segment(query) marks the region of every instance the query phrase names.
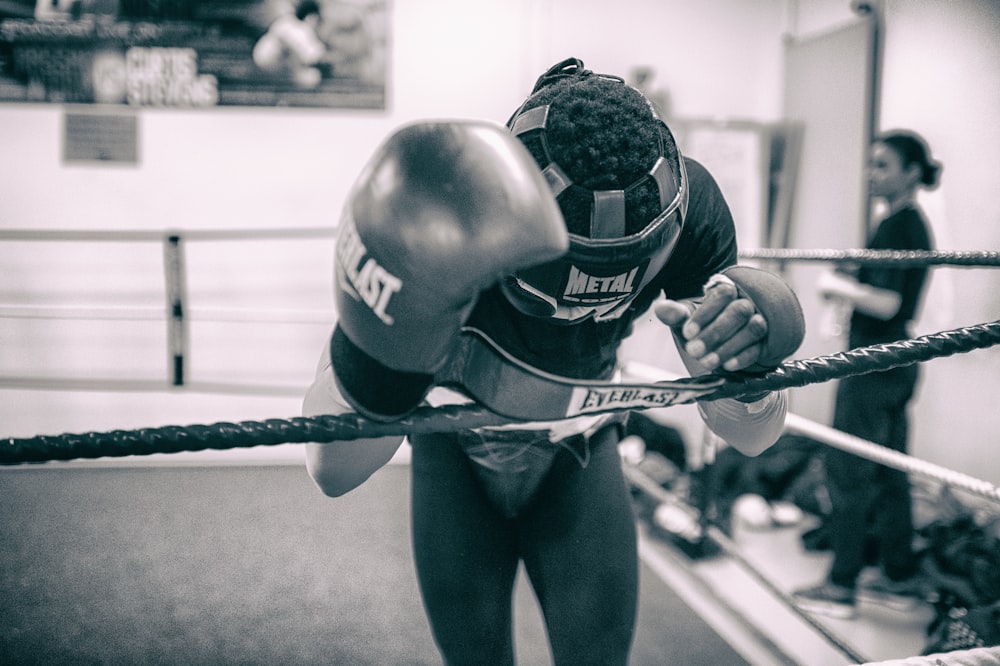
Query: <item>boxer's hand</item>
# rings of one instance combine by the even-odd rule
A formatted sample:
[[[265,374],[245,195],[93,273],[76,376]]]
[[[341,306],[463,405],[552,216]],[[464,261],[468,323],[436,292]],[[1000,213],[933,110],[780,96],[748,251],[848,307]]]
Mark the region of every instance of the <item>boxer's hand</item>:
[[[654,310],[660,320],[674,330],[687,354],[711,372],[719,369],[732,372],[743,370],[759,371],[775,367],[796,350],[804,337],[804,320],[798,300],[788,286],[776,276],[761,270],[744,267],[732,267],[711,278],[705,288],[705,297],[699,302],[664,301],[657,304]]]
[[[733,371],[744,369],[757,361],[761,352],[761,342],[767,335],[767,322],[755,309],[750,299],[741,298],[735,284],[725,276],[716,275],[706,285],[704,298],[698,301],[663,301],[656,304],[654,311],[660,320],[672,328],[683,346],[684,351],[708,371],[722,369]]]

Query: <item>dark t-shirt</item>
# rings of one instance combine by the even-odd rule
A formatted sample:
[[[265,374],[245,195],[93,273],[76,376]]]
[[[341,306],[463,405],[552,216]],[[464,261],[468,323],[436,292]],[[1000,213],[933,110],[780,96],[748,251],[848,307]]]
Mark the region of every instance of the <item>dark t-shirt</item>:
[[[857,280],[877,288],[895,291],[901,295],[901,304],[898,312],[890,320],[881,320],[854,310],[851,321],[850,345],[856,347],[895,341],[908,338],[907,324],[916,316],[927,275],[927,267],[895,268],[890,265],[881,266],[865,265],[857,271]],[[885,218],[879,225],[866,247],[875,250],[932,250],[932,243],[928,227],[920,211],[913,207],[907,207]]]
[[[737,262],[737,249],[735,229],[729,208],[713,177],[701,164],[685,157],[691,199],[681,235],[670,258],[659,273],[640,293],[620,318],[596,323],[591,319],[572,325],[559,324],[543,318],[531,317],[520,312],[505,298],[497,286],[482,294],[469,320],[469,324],[481,329],[513,356],[539,369],[557,375],[580,379],[608,378],[615,368],[617,351],[622,341],[631,333],[633,322],[644,313],[661,294],[672,299],[697,297],[710,276]]]

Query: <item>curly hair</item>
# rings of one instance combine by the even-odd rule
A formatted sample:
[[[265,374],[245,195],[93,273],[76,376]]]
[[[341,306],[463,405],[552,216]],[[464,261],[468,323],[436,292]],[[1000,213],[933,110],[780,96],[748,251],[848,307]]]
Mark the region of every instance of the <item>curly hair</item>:
[[[625,190],[626,235],[637,234],[662,212],[658,190],[652,178],[645,178],[659,157],[676,150],[662,122],[642,93],[618,79],[586,72],[561,78],[538,89],[524,104],[521,111],[545,105],[550,106],[544,136],[551,157],[578,187],[571,187],[560,195],[559,204],[570,233],[588,237],[593,204],[592,190]],[[520,137],[541,168],[548,164],[541,137],[531,134]]]

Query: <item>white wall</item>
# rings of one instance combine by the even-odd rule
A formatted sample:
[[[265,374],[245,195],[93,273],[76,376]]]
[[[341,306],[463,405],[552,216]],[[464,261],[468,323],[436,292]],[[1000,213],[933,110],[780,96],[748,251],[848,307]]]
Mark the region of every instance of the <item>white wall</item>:
[[[538,75],[554,62],[573,54],[596,70],[622,73],[635,64],[652,64],[686,113],[773,117],[778,101],[779,0],[749,6],[737,0],[726,0],[704,5],[726,17],[711,37],[700,37],[710,20],[707,12],[679,2],[648,4],[608,20],[606,7],[593,3],[547,2],[435,2],[396,1],[390,9],[389,108],[384,112],[340,110],[220,109],[209,111],[139,110],[139,167],[64,165],[60,161],[63,108],[55,106],[0,105],[0,141],[10,159],[0,160],[0,179],[7,184],[0,200],[0,219],[6,229],[207,229],[335,226],[348,187],[378,142],[393,128],[416,119],[432,117],[484,118],[502,122],[523,99]],[[163,281],[157,245],[8,243],[0,249],[4,267],[4,300],[13,305],[96,305],[161,306]],[[172,394],[79,393],[0,390],[0,422],[6,437],[297,415],[298,396],[273,398]],[[332,242],[281,241],[263,247],[258,243],[187,243],[190,307],[331,308]],[[1,322],[0,373],[11,375],[158,380],[166,378],[165,326],[160,322],[92,323],[18,319]],[[329,330],[323,324],[288,327],[202,322],[193,317],[190,380],[263,382],[305,387]],[[728,71],[725,43],[741,40],[751,74]],[[706,61],[693,68],[685,55],[710,38]],[[674,59],[661,45],[667,33],[682,41]],[[767,84],[748,86],[745,81],[756,76]],[[632,54],[623,44],[644,44]]]
[[[658,71],[654,84],[669,89],[674,116],[778,120],[782,97],[781,34],[822,29],[852,17],[846,1],[712,0],[701,2],[630,0],[612,5],[594,0],[481,0],[397,0],[390,5],[389,108],[384,112],[344,110],[226,109],[206,111],[138,110],[140,163],[137,167],[63,165],[60,161],[63,107],[28,105],[0,105],[0,183],[0,224],[3,228],[58,229],[195,229],[334,226],[347,189],[376,144],[396,125],[428,117],[483,118],[503,122],[544,69],[565,56],[578,56],[595,70],[623,74],[636,65],[650,65]],[[997,248],[998,204],[988,192],[999,174],[1000,136],[994,122],[998,101],[997,8],[990,0],[960,0],[941,8],[932,0],[888,2],[883,122],[914,127],[926,133],[947,167],[932,220],[946,220],[953,249]],[[291,416],[298,413],[298,396],[224,396],[175,393],[58,392],[0,389],[0,437]],[[120,297],[129,305],[162,306],[162,272],[157,249],[86,244],[65,248],[22,243],[0,249],[0,301],[15,304],[97,304]],[[189,244],[191,305],[330,310],[331,241],[285,242]],[[0,320],[0,373],[158,378],[167,376],[162,323],[94,324]],[[988,441],[1000,425],[981,385],[996,387],[996,350],[930,363],[916,418],[915,453],[1000,482]],[[325,324],[289,326],[205,322],[192,328],[191,371],[205,380],[271,382],[293,387],[307,384],[327,332]],[[951,270],[947,326],[992,320],[997,313],[997,273]]]
[[[882,105],[882,128],[912,127],[922,132],[944,165],[941,187],[922,199],[941,249],[1000,250],[1000,199],[994,194],[1000,173],[1000,53],[1000,4],[992,0],[966,0],[944,4],[930,0],[893,0],[888,3]],[[1000,386],[1000,347],[924,363],[924,377],[918,402],[914,407],[912,452],[916,455],[996,483],[1000,482],[1000,463],[995,451],[1000,415],[992,396]],[[1000,320],[1000,269],[936,269],[933,276],[918,334]]]
[[[882,38],[884,46],[878,128],[911,128],[923,133],[944,168],[941,187],[931,193],[922,192],[920,199],[933,228],[939,250],[997,250],[1000,246],[1000,200],[990,194],[1000,173],[1000,125],[996,121],[1000,100],[1000,4],[990,0],[966,0],[944,3],[927,0],[886,0],[869,4],[882,8],[885,20]],[[991,397],[1000,376],[1000,349],[996,347],[923,363],[923,378],[912,412],[911,454],[995,483],[1000,482],[1000,464],[993,453],[993,440],[1000,427],[1000,417]],[[915,323],[915,336],[998,320],[1000,309],[1000,271],[993,269],[934,268],[921,318]],[[853,19],[849,4],[838,0],[812,0],[792,4],[789,21],[796,34],[807,35],[827,30]],[[810,321],[812,335],[818,334],[818,322]],[[795,284],[800,291],[810,288],[809,284]]]

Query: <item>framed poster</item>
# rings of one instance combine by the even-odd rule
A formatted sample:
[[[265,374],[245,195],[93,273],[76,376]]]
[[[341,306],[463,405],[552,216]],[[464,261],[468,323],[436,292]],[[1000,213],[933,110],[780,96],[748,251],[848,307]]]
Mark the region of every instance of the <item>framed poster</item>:
[[[126,105],[134,107],[201,108],[220,106],[279,106],[384,109],[387,53],[387,0],[24,0],[0,3],[0,102],[61,103]]]

